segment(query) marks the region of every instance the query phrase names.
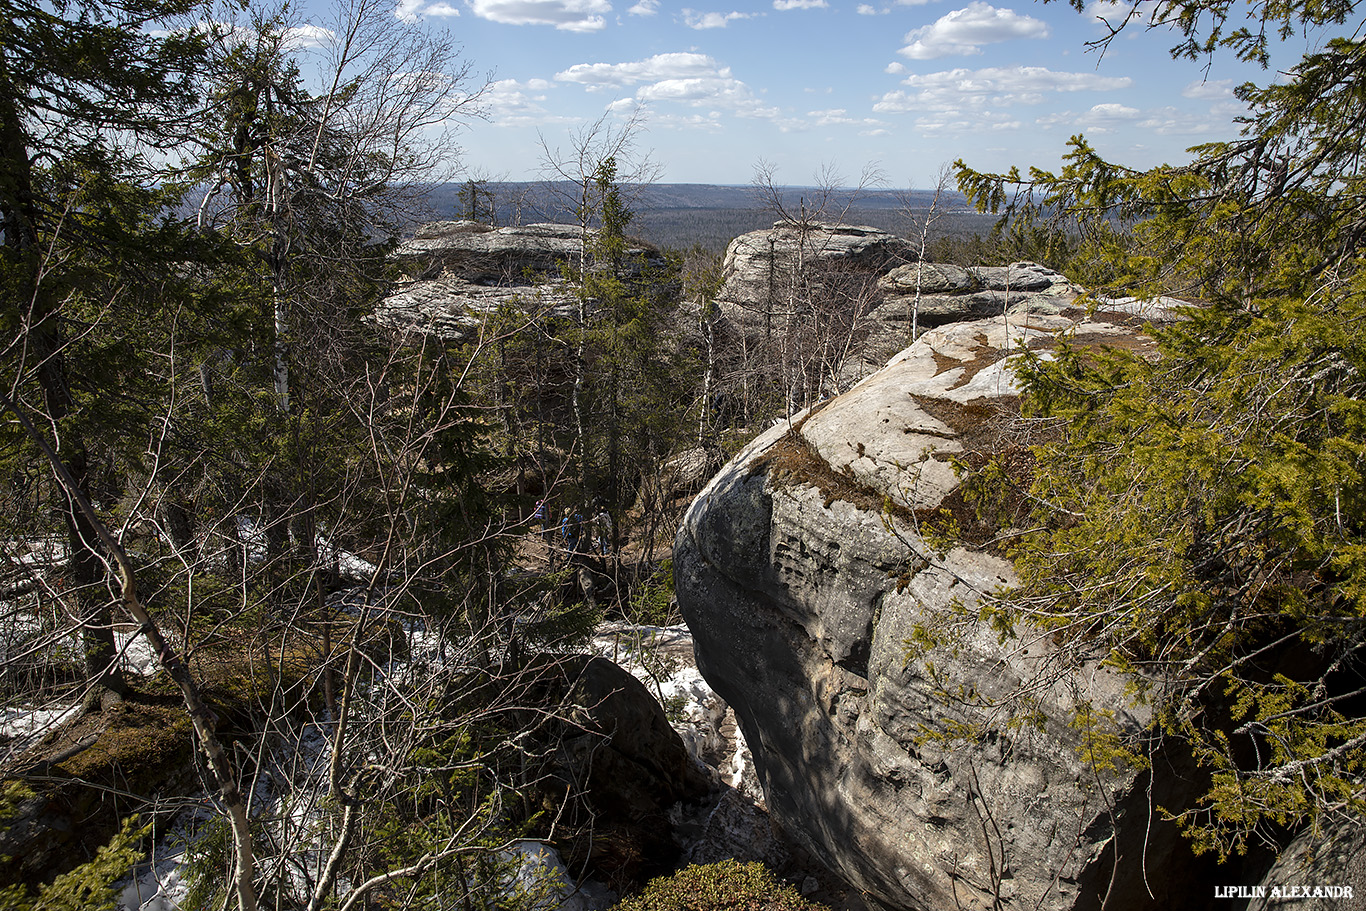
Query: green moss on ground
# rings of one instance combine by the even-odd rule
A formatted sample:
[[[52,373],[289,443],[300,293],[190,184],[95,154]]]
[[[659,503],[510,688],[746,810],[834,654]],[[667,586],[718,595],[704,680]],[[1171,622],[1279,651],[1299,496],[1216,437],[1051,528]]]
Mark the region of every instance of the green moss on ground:
[[[782,882],[761,863],[754,862],[743,864],[734,860],[727,860],[712,864],[690,866],[672,875],[652,880],[642,893],[619,903],[613,911],[829,911],[824,906],[804,898],[791,886]]]

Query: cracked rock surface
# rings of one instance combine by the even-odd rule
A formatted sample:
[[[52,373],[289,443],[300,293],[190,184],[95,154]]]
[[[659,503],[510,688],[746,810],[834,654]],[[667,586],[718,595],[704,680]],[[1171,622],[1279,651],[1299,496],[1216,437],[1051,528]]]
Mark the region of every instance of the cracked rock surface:
[[[1057,313],[951,324],[932,330],[850,391],[761,435],[713,478],[689,509],[673,550],[678,598],[694,636],[699,668],[713,688],[735,709],[773,816],[788,834],[852,884],[894,908],[1096,908],[1108,889],[1112,907],[1144,907],[1126,873],[1109,882],[1115,845],[1123,857],[1134,827],[1145,823],[1134,806],[1146,785],[1137,770],[1093,770],[1079,756],[1080,733],[1071,723],[1077,699],[1115,710],[1119,726],[1134,731],[1147,722],[1141,710],[1126,708],[1121,678],[1095,665],[1056,668],[1048,639],[1030,634],[1003,645],[971,608],[1014,577],[1009,562],[989,551],[962,545],[941,550],[917,535],[919,517],[951,496],[959,483],[950,460],[982,442],[980,423],[1013,407],[1018,388],[1006,355],[1018,341],[1047,347],[1057,334],[1142,348],[1149,341],[1118,316],[1112,321],[1061,308]],[[916,654],[907,645],[917,626],[943,624],[955,602],[967,608],[954,626],[954,645]],[[1160,900],[1181,908],[1179,863],[1173,885],[1156,887]],[[972,737],[941,735],[971,729]]]

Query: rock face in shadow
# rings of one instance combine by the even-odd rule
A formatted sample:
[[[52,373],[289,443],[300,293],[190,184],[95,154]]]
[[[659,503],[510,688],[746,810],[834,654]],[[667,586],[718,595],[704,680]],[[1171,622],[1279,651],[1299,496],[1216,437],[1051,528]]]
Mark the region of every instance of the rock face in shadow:
[[[1048,638],[1028,635],[1004,645],[973,609],[985,595],[1013,580],[1010,564],[985,550],[959,546],[942,552],[916,532],[927,510],[951,504],[958,484],[951,461],[984,444],[994,422],[1012,410],[1017,382],[1001,356],[1018,342],[1047,346],[1058,333],[1141,348],[1150,342],[1123,323],[1072,312],[952,324],[933,330],[848,392],[762,435],[723,469],[693,502],[677,538],[674,560],[679,601],[695,639],[699,667],[712,687],[733,706],[751,749],[772,813],[787,833],[853,884],[898,909],[1093,908],[1111,891],[1109,907],[1205,907],[1209,895],[1186,901],[1192,862],[1174,832],[1149,830],[1144,778],[1135,769],[1103,769],[1082,759],[1083,730],[1073,724],[1078,701],[1113,710],[1120,730],[1139,730],[1148,718],[1125,705],[1122,679],[1098,666],[1054,668]],[[1149,899],[1124,876],[1110,880],[1116,850],[1123,866],[1139,853],[1146,832],[1151,855],[1171,860]],[[917,651],[909,643],[920,627],[951,633],[954,644]]]
[[[1340,819],[1328,822],[1319,833],[1307,831],[1294,838],[1262,879],[1247,905],[1247,911],[1357,911],[1366,908],[1366,826],[1361,819]]]
[[[711,783],[667,720],[663,708],[637,679],[609,659],[586,655],[540,656],[524,671],[533,682],[534,704],[550,709],[555,720],[544,733],[550,735],[541,748],[549,760],[545,778],[537,783],[555,822],[551,838],[574,870],[587,864],[615,887],[637,885],[672,868],[679,852],[668,810],[681,801],[700,801],[710,792]]]

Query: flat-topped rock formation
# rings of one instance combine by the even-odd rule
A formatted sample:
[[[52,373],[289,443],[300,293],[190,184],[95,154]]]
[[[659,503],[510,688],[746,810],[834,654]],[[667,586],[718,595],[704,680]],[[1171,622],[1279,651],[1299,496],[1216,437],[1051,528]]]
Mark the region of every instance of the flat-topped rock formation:
[[[848,357],[837,372],[845,387],[874,371],[912,340],[913,332],[949,323],[1001,315],[1056,314],[1074,303],[1082,291],[1060,274],[1028,261],[1004,267],[969,267],[917,261],[917,250],[905,239],[873,227],[819,224],[802,227],[779,221],[773,228],[738,236],[728,247],[723,266],[724,281],[716,299],[726,324],[725,333],[758,339],[783,330],[791,319],[805,329],[826,321],[829,331],[849,336]]]
[[[577,296],[563,279],[564,269],[577,270],[585,236],[590,245],[598,232],[591,229],[585,233],[577,225],[543,224],[495,228],[475,221],[451,221],[423,225],[412,238],[400,244],[391,257],[407,277],[395,285],[373,316],[380,326],[400,331],[429,332],[458,342],[474,335],[494,315],[511,307],[518,312],[571,318],[577,306]],[[663,267],[663,257],[650,247],[632,246],[620,264],[627,279],[638,278],[643,270]]]

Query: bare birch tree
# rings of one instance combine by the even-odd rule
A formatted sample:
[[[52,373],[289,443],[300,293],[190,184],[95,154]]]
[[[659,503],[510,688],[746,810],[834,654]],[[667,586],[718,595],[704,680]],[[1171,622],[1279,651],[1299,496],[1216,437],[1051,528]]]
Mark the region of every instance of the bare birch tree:
[[[930,234],[935,224],[944,214],[944,195],[953,185],[953,173],[950,165],[946,162],[939,169],[930,205],[923,215],[917,213],[908,194],[902,207],[912,227],[912,237],[918,241],[918,250],[915,289],[914,294],[908,306],[909,311],[907,345],[919,338],[919,317],[925,264]]]

